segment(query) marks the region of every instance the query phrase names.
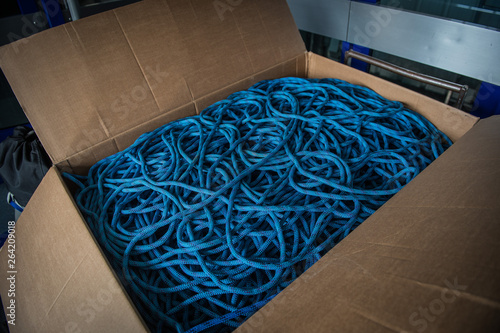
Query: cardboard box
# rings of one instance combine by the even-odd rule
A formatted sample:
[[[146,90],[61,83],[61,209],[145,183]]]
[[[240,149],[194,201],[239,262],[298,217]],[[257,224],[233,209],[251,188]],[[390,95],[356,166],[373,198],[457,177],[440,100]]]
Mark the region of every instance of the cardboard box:
[[[138,3],[48,30],[0,49],[0,64],[24,110],[55,165],[46,175],[15,227],[15,265],[11,268],[6,248],[0,254],[0,289],[6,314],[11,314],[14,299],[15,326],[10,326],[11,332],[143,332],[147,329],[104,257],[81,216],[61,175],[61,170],[83,174],[98,160],[127,147],[141,134],[175,119],[196,114],[211,104],[261,80],[288,76],[311,77],[333,77],[370,87],[387,98],[401,101],[426,117],[456,142],[448,151],[295,282],[242,326],[239,331],[301,332],[308,331],[370,332],[387,331],[500,331],[500,167],[500,117],[480,121],[458,110],[403,88],[306,51],[285,1],[244,0],[145,0]]]

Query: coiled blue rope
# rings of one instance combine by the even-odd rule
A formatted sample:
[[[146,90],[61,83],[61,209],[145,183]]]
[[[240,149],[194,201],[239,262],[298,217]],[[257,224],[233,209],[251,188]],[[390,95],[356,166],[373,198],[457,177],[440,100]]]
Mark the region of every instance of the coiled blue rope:
[[[130,147],[95,164],[86,176],[65,175],[80,186],[75,198],[90,227],[129,291],[134,302],[153,331],[199,332],[206,330],[220,331],[235,328],[287,286],[419,173],[451,144],[450,140],[423,117],[407,109],[399,102],[389,101],[369,89],[333,79],[284,78],[259,82],[246,91],[238,92],[204,110],[200,115],[175,121],[143,135]]]

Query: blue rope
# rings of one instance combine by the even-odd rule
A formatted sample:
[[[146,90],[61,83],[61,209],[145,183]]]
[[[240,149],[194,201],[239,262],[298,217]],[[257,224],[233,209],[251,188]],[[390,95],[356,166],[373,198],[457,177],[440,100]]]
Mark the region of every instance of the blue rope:
[[[153,331],[199,332],[206,330],[220,331],[234,329],[287,286],[391,197],[451,145],[450,140],[423,117],[396,102],[387,100],[369,89],[334,79],[285,78],[259,82],[246,91],[238,92],[204,110],[200,115],[177,120],[143,135],[130,147],[100,161],[91,168],[87,177],[64,174],[80,186],[75,198],[88,223],[141,313]]]

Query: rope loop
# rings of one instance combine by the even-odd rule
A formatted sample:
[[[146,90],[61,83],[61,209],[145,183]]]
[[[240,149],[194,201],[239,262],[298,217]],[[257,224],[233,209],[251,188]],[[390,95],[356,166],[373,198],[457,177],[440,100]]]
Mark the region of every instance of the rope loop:
[[[388,100],[368,89],[335,79],[283,78],[259,82],[245,91],[237,92],[205,109],[200,115],[177,120],[141,136],[128,148],[96,163],[86,176],[64,174],[79,186],[75,199],[88,224],[152,331],[198,332],[208,330],[218,331],[234,329],[282,290],[361,223],[451,145],[451,141],[422,116],[404,107],[402,103]]]

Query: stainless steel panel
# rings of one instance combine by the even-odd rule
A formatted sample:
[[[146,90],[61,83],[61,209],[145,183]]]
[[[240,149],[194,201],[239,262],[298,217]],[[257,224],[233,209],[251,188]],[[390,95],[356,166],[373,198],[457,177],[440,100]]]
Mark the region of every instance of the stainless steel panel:
[[[495,84],[500,86],[500,67],[497,62],[500,57],[500,32],[480,27],[439,18],[394,9],[356,2],[352,2],[350,9],[350,16],[347,41],[401,57],[433,66]]]
[[[299,29],[330,37],[341,40],[346,40],[349,15],[350,0],[287,0],[289,6]]]
[[[78,11],[80,18],[84,18],[93,15],[106,11],[110,10],[137,2],[141,1],[143,0],[109,0],[105,1],[102,1],[98,3],[83,6],[79,6]]]

